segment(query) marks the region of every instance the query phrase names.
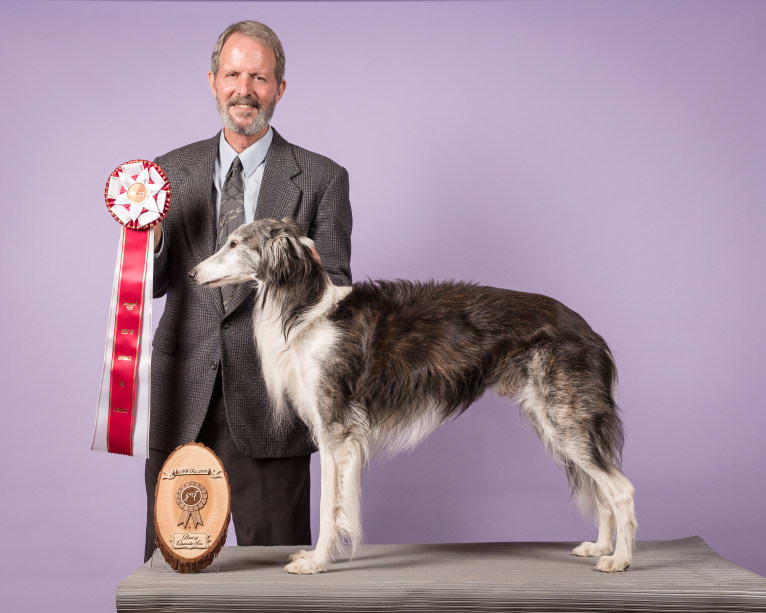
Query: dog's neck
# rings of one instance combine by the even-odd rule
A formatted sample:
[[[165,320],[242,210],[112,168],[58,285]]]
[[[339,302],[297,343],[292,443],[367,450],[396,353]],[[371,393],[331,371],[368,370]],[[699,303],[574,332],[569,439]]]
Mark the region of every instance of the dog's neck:
[[[282,282],[268,281],[261,283],[257,293],[254,317],[258,323],[256,327],[256,336],[259,329],[278,327],[286,345],[309,329],[318,321],[324,319],[329,311],[350,291],[350,287],[335,286],[321,266],[315,265],[307,275],[299,280],[294,279]]]
[[[334,341],[334,328],[329,324],[327,316],[336,304],[351,291],[350,287],[335,286],[322,270],[322,282],[318,289],[304,285],[264,284],[259,289],[253,314],[253,328],[265,383],[272,402],[277,423],[284,426],[292,418],[285,400],[289,397],[300,418],[307,424],[312,423],[308,406],[300,394],[300,390],[308,389],[312,384],[306,377],[317,370],[316,360],[322,361],[323,349]]]

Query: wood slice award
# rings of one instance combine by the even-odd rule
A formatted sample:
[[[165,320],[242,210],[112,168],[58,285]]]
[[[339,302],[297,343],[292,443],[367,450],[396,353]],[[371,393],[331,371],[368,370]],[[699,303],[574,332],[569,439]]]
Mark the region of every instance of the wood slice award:
[[[220,460],[212,450],[200,443],[189,443],[175,449],[164,463],[156,484],[154,522],[157,544],[171,568],[183,573],[197,572],[211,563],[225,542],[230,515],[230,489],[226,472]]]

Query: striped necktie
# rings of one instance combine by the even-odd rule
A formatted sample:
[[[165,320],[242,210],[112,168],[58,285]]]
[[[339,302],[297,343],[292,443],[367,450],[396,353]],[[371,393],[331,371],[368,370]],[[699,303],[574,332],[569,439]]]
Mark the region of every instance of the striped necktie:
[[[242,164],[240,159],[237,155],[232,162],[224,183],[220,206],[216,242],[216,251],[225,245],[228,235],[245,222],[244,209],[244,189],[242,177]],[[222,293],[225,310],[228,306],[228,303],[237,287],[236,285],[227,285],[220,288]]]

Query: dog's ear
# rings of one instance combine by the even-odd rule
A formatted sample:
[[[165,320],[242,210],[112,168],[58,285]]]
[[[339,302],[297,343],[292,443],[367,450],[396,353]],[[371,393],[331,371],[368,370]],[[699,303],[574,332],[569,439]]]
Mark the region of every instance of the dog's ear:
[[[288,232],[297,237],[306,236],[303,230],[294,217],[289,217],[284,217],[279,221],[284,231]]]
[[[274,232],[274,238],[270,239],[264,247],[257,277],[279,284],[285,284],[292,280],[306,275],[310,268],[310,261],[311,255],[309,251],[307,256],[306,246],[289,230],[281,229]]]

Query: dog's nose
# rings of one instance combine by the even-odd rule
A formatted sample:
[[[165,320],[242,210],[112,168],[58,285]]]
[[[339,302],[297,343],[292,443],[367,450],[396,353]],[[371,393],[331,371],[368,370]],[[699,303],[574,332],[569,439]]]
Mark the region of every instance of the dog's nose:
[[[188,275],[191,279],[195,279],[197,275],[197,271],[196,268],[193,268],[188,274]]]

